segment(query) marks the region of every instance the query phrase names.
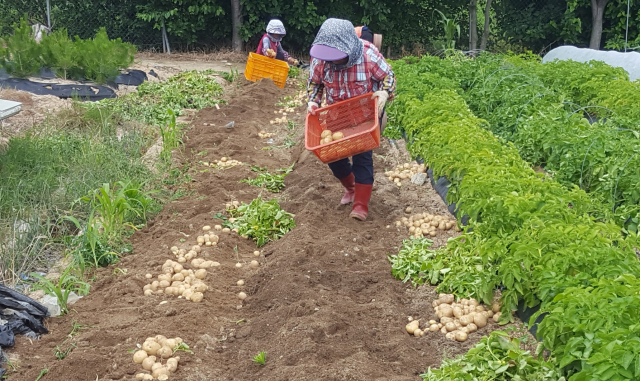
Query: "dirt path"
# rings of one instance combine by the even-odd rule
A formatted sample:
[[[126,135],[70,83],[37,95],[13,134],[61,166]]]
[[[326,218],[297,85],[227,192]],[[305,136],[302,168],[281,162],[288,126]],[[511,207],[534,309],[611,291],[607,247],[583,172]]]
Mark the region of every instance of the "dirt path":
[[[134,252],[115,267],[127,270],[125,275],[114,273],[114,267],[100,270],[88,296],[78,301],[68,315],[47,321],[51,332],[35,343],[20,337],[11,354],[19,368],[8,380],[35,380],[43,368],[50,370],[42,380],[92,381],[99,380],[133,380],[140,367],[132,362],[130,351],[150,336],[182,337],[195,354],[184,354],[173,380],[416,380],[428,366],[438,366],[445,351],[448,356],[463,353],[491,328],[486,326],[464,343],[450,342],[439,334],[414,339],[403,330],[409,316],[433,319],[431,287],[415,289],[392,278],[387,255],[395,253],[408,232],[391,226],[407,205],[431,213],[446,214],[446,207],[430,187],[410,185],[399,188],[388,181],[382,174],[404,158],[386,142],[374,155],[377,172],[369,219],[363,223],[348,219],[349,208],[337,205],[342,193],[340,185],[314,156],[305,154],[301,128],[297,134],[297,145],[289,149],[262,150],[267,144],[256,135],[262,129],[278,134],[274,146],[278,146],[289,130],[268,124],[273,117],[274,104],[283,96],[298,91],[293,85],[282,91],[267,81],[255,84],[243,84],[243,90],[225,107],[202,110],[187,136],[184,160],[192,163],[193,194],[166,205],[162,213],[132,237]],[[237,181],[256,175],[246,166],[223,170],[207,169],[196,162],[216,160],[224,156],[274,170],[298,161],[293,173],[285,177],[286,189],[277,196],[283,209],[296,215],[297,227],[282,238],[263,247],[259,269],[236,268],[235,246],[241,262],[249,264],[256,246],[232,233],[222,234],[219,246],[203,249],[204,257],[221,263],[206,280],[210,287],[200,304],[169,296],[142,296],[146,273],[157,275],[166,259],[174,259],[168,247],[191,243],[203,225],[215,225],[214,213],[223,212],[225,203],[234,200],[249,202],[260,194],[260,189]],[[76,345],[64,360],[56,360],[53,349],[68,337],[73,321],[86,326],[68,341]],[[250,360],[261,351],[267,352],[266,366],[259,366]],[[453,232],[442,232],[434,239],[436,246],[444,245]],[[303,108],[298,109],[295,118],[297,126],[303,125]],[[235,120],[235,129],[231,131],[218,127]],[[242,303],[235,295],[244,290],[249,297]],[[241,287],[235,284],[240,278],[247,282]]]

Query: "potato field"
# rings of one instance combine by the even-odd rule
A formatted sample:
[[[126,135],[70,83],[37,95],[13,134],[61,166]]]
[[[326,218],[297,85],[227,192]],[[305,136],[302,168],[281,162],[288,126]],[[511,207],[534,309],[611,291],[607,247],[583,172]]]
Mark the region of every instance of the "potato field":
[[[251,83],[230,73],[224,86],[209,85],[211,72],[187,72],[168,80],[172,92],[142,86],[127,102],[105,101],[116,114],[167,126],[158,133],[171,147],[160,154],[167,167],[144,197],[125,183],[113,185],[132,206],[154,198],[163,205],[137,213],[126,228],[122,244],[95,258],[95,242],[74,241],[76,247],[93,248],[95,263],[82,268],[83,280],[72,280],[67,286],[89,285],[81,299],[45,323],[50,332],[36,340],[20,335],[7,354],[7,380],[113,381],[118,380],[386,380],[471,381],[480,380],[564,381],[640,380],[640,272],[638,234],[640,211],[640,89],[622,70],[595,63],[558,62],[542,64],[538,56],[482,54],[474,58],[454,53],[446,57],[409,57],[390,62],[398,79],[397,96],[388,108],[389,122],[380,146],[374,151],[375,179],[368,220],[362,222],[349,218],[350,207],[338,203],[345,189],[304,144],[307,72],[289,79],[283,90],[267,79]],[[188,85],[195,90],[188,103],[161,100]],[[190,116],[183,129],[176,129],[176,114],[164,112],[168,105]],[[80,201],[100,205],[108,190]],[[108,227],[108,209],[98,209],[102,231]],[[328,133],[321,136],[323,144],[344,137]],[[433,181],[414,181],[427,172]]]

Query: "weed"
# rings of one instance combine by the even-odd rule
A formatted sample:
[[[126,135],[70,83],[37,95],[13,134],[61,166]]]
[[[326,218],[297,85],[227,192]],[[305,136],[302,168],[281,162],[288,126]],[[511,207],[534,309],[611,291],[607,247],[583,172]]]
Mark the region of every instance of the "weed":
[[[278,193],[285,187],[283,179],[288,174],[293,170],[294,163],[290,167],[277,170],[282,174],[271,174],[265,171],[261,173],[254,179],[249,179],[241,180],[240,183],[245,183],[256,186],[264,188],[271,192]]]
[[[184,342],[181,343],[172,349],[174,354],[178,351],[183,351],[188,353],[193,354],[193,351],[191,351],[188,345]]]
[[[43,369],[42,369],[39,375],[36,379],[35,381],[39,381],[42,377],[48,373],[49,369],[47,368]]]
[[[65,358],[77,347],[76,343],[72,342],[73,338],[78,335],[81,330],[87,328],[95,328],[95,326],[92,326],[80,324],[75,320],[73,320],[71,330],[66,339],[60,344],[55,347],[54,352],[55,357],[59,360],[61,360]]]
[[[230,69],[230,71],[228,72],[219,72],[222,77],[223,78],[227,81],[231,83],[234,83],[237,79],[239,76],[238,70],[236,69]]]
[[[67,301],[71,292],[75,292],[80,295],[86,295],[89,293],[90,285],[72,274],[73,267],[69,266],[60,276],[59,280],[55,284],[50,280],[36,273],[31,273],[30,276],[38,280],[38,282],[32,284],[34,290],[42,289],[46,294],[55,296],[56,298],[62,314],[68,313]]]
[[[297,66],[293,66],[289,68],[288,78],[298,78],[300,75],[300,68],[297,67]]]
[[[262,351],[260,353],[253,358],[253,362],[255,362],[261,365],[265,365],[266,361],[266,352]]]
[[[181,137],[181,129],[177,123],[176,125],[176,116],[174,112],[170,109],[166,110],[170,116],[169,122],[164,128],[160,125],[160,132],[162,139],[163,143],[163,147],[160,156],[161,160],[166,163],[170,162],[171,155],[171,151],[179,147],[183,144]]]

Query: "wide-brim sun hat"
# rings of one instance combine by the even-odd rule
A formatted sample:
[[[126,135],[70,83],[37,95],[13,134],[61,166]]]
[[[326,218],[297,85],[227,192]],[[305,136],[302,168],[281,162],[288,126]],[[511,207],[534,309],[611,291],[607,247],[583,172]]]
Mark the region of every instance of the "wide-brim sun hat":
[[[316,44],[311,47],[310,52],[310,56],[319,60],[326,61],[335,61],[343,59],[349,56],[348,54],[341,51],[335,48],[320,44]]]

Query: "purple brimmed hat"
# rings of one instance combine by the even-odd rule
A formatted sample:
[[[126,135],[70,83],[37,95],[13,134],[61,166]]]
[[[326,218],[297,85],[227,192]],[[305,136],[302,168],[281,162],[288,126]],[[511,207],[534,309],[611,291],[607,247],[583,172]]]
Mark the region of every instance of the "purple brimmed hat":
[[[343,59],[347,57],[347,54],[335,48],[330,47],[325,45],[317,44],[311,47],[310,51],[310,55],[314,58],[324,61],[335,61]]]

